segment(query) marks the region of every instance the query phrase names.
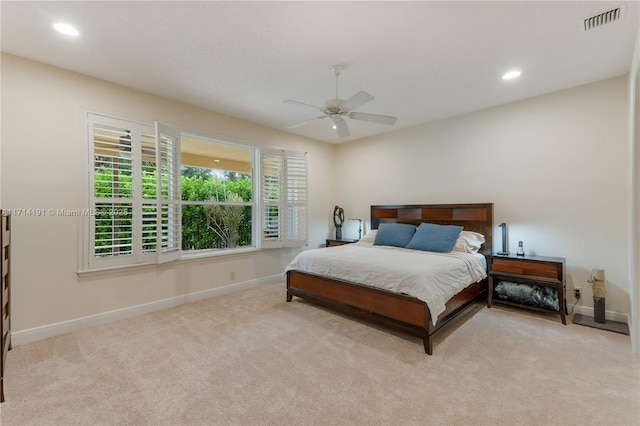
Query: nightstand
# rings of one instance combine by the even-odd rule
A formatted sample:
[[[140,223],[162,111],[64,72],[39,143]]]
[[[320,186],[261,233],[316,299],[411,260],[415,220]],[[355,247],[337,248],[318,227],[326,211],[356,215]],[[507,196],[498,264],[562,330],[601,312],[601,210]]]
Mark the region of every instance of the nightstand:
[[[493,302],[501,303],[538,311],[559,313],[563,324],[566,325],[565,276],[565,259],[558,257],[547,257],[527,255],[523,256],[511,255],[501,255],[493,254],[488,257],[488,307],[490,308]],[[502,299],[494,299],[494,287],[501,281],[506,281],[521,284],[534,285],[544,287],[551,287],[557,289],[559,311],[530,305]]]
[[[349,244],[357,242],[357,240],[349,239],[339,239],[341,240],[335,239],[326,239],[326,247],[338,246],[340,245]]]

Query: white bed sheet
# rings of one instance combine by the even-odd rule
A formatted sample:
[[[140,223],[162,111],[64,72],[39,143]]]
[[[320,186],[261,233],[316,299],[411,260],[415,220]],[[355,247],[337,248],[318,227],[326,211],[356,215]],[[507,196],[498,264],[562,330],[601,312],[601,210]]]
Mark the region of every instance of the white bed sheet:
[[[302,252],[287,266],[285,271],[294,270],[366,285],[412,296],[425,302],[429,306],[434,326],[439,314],[445,310],[445,303],[452,297],[470,284],[480,281],[486,277],[486,259],[482,254],[454,251],[447,253],[439,253],[384,246],[376,246],[360,244],[348,244],[326,248],[314,249]]]

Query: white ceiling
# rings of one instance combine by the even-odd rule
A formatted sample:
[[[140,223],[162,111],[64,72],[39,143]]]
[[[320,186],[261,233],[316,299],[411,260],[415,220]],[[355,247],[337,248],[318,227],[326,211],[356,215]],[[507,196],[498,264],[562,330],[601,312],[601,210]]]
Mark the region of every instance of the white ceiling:
[[[628,73],[640,15],[638,1],[502,2],[214,2],[146,1],[88,2],[16,2],[3,0],[0,4],[2,51],[29,58],[286,131],[332,143],[361,138]],[[283,103],[286,98],[316,105],[335,97],[335,79],[329,68],[337,63],[346,66],[340,78],[339,96],[345,99],[363,89],[376,97],[356,111],[398,116],[395,126],[348,120],[351,137],[339,139],[327,120],[318,120],[293,130],[286,127],[319,114],[311,110]],[[587,32],[582,30],[582,19],[623,4],[626,10],[621,20]],[[51,26],[59,20],[75,26],[82,34],[76,38],[58,34]],[[504,82],[500,76],[512,67],[522,69],[521,78]]]

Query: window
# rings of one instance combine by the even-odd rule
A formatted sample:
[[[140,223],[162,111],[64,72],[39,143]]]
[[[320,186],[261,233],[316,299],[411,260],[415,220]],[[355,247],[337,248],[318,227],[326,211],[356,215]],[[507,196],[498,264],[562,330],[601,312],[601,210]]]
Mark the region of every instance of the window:
[[[162,124],[151,125],[87,113],[89,156],[88,196],[84,224],[85,246],[82,269],[88,270],[129,265],[167,262],[195,252],[226,252],[248,247],[265,248],[307,245],[307,154],[278,150],[263,150],[230,142],[185,135]]]
[[[253,168],[254,149],[192,136],[183,136],[181,140],[182,165],[181,169],[182,191],[182,251],[187,252],[215,249],[230,249],[255,245],[253,235]]]

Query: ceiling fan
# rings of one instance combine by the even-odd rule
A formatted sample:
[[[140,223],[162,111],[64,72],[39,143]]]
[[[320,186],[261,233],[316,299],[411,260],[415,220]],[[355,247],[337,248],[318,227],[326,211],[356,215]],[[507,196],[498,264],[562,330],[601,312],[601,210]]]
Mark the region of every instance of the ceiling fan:
[[[383,124],[392,125],[396,122],[397,118],[392,116],[358,112],[352,111],[355,109],[374,99],[372,95],[363,91],[357,93],[347,100],[338,99],[338,79],[344,68],[342,65],[336,65],[330,68],[336,79],[336,98],[325,101],[322,107],[291,100],[284,100],[283,102],[294,105],[298,105],[320,111],[324,114],[289,126],[287,128],[295,128],[306,124],[317,119],[321,119],[330,118],[333,123],[333,128],[336,130],[339,137],[346,137],[350,135],[344,116],[354,120],[359,120]]]

